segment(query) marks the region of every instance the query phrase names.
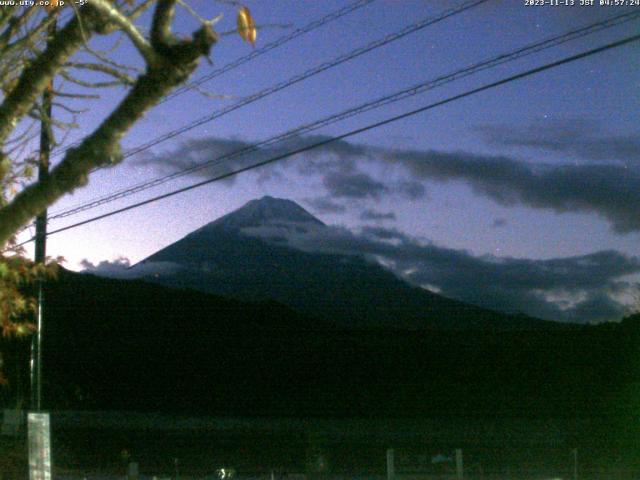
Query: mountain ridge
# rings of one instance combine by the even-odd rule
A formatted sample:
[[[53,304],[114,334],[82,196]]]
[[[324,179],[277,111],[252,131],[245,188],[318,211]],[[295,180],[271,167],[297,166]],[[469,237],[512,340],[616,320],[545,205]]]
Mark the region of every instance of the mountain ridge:
[[[48,316],[44,333],[47,404],[59,408],[210,412],[230,414],[349,415],[384,415],[468,412],[485,415],[571,415],[577,407],[601,414],[607,409],[629,410],[633,404],[622,400],[631,390],[640,372],[635,361],[640,331],[638,315],[619,324],[548,329],[499,331],[475,330],[338,330],[273,302],[250,304],[189,290],[178,290],[138,280],[119,280],[61,271],[58,279],[47,284]],[[16,343],[14,348],[23,350],[23,363],[6,359],[10,365],[28,365],[28,342]]]
[[[267,196],[247,203],[242,207],[205,225],[133,266],[132,271],[140,270],[142,278],[169,286],[193,289],[246,301],[274,300],[308,316],[329,320],[339,327],[357,328],[454,329],[524,329],[553,327],[554,322],[540,320],[524,315],[509,315],[444,297],[425,289],[407,283],[391,271],[359,254],[307,251],[292,246],[289,241],[295,234],[313,238],[331,228],[292,201]],[[176,266],[173,270],[142,273],[155,264]]]

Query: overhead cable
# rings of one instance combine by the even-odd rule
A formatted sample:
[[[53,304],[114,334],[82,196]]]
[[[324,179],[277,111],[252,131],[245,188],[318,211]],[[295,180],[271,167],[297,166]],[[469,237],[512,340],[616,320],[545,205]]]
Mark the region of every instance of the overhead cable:
[[[546,64],[484,85],[410,111],[350,131],[340,135],[322,140],[244,167],[217,176],[155,197],[63,227],[51,231],[46,235],[51,235],[72,229],[128,211],[219,181],[284,159],[338,141],[387,125],[471,96],[564,65],[616,48],[635,42],[640,41],[640,34],[629,37]],[[33,238],[19,244],[21,246],[34,240]]]

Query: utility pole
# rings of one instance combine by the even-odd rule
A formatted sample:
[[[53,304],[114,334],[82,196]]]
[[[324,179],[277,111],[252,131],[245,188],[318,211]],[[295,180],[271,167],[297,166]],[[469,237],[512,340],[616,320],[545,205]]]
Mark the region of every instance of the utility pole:
[[[44,321],[45,302],[43,281],[39,280],[37,286],[37,332],[32,336],[30,367],[31,401],[31,411],[40,411],[42,406],[42,332]],[[53,128],[51,120],[53,92],[53,79],[42,95],[42,111],[38,165],[38,183],[48,180],[51,147],[53,142],[52,134]],[[44,263],[46,258],[47,214],[46,209],[36,217],[35,252],[35,263]],[[47,44],[56,33],[56,20],[54,19],[48,28]]]
[[[30,367],[31,398],[30,411],[27,416],[27,433],[29,457],[29,480],[50,480],[52,476],[51,441],[50,436],[50,414],[42,412],[42,336],[45,310],[44,279],[39,279],[37,286],[37,331],[32,337]],[[40,146],[38,162],[38,182],[46,181],[49,176],[50,151],[53,141],[53,126],[51,121],[53,92],[53,78],[42,95]],[[47,211],[46,209],[36,217],[35,258],[35,263],[44,263],[46,258]],[[55,13],[47,30],[47,46],[50,44],[56,33],[56,20]]]
[[[572,451],[573,457],[573,480],[578,480],[578,448],[574,448]]]

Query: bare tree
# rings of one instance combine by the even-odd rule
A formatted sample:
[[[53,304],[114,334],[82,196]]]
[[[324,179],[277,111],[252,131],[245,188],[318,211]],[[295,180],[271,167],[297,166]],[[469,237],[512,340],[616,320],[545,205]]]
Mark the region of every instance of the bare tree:
[[[182,0],[141,0],[139,4],[107,0],[71,1],[64,7],[62,0],[43,1],[44,7],[36,0],[35,5],[28,7],[13,5],[0,6],[0,86],[2,90],[0,109],[0,325],[4,337],[27,335],[35,328],[28,320],[35,303],[25,293],[24,286],[38,277],[55,274],[55,264],[36,265],[25,259],[16,243],[16,235],[38,215],[64,195],[88,183],[89,174],[98,168],[116,165],[122,160],[121,140],[141,117],[176,87],[185,83],[202,58],[206,58],[220,37],[213,29],[220,16],[210,20],[204,19]],[[37,157],[29,152],[42,124],[48,129],[51,139],[73,127],[75,117],[83,111],[64,100],[92,99],[96,94],[68,90],[69,86],[95,89],[123,86],[126,90],[121,102],[105,114],[98,126],[65,152],[46,179],[32,180]],[[133,68],[114,61],[107,52],[91,47],[92,37],[113,37],[115,44],[127,40],[138,52],[143,68]],[[189,36],[174,35],[172,28],[177,7],[182,7],[199,22],[199,28]],[[248,10],[242,6],[238,13],[238,32],[249,43],[255,42],[255,27]],[[58,111],[68,114],[64,119],[50,119],[40,99],[47,89],[52,94]],[[137,25],[143,12],[151,14],[147,29]],[[60,28],[50,28],[55,21]]]

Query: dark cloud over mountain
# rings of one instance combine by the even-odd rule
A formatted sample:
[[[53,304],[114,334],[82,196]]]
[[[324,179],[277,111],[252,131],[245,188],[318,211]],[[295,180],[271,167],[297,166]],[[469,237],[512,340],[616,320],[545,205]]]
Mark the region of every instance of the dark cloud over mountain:
[[[620,135],[602,135],[602,125],[596,122],[581,120],[554,120],[524,125],[489,125],[478,128],[485,138],[492,145],[534,148],[568,155],[580,159],[592,161],[606,161],[617,160],[635,165],[640,165],[640,133]]]
[[[462,151],[450,152],[431,150],[388,149],[338,141],[325,145],[322,149],[308,151],[295,158],[268,167],[273,175],[298,175],[319,179],[327,194],[337,198],[379,201],[392,194],[411,199],[423,198],[426,194],[425,182],[466,182],[477,195],[486,197],[503,206],[522,206],[553,211],[559,213],[572,212],[593,214],[606,219],[617,233],[640,231],[640,217],[637,213],[637,207],[640,203],[640,170],[622,164],[594,163],[574,165],[531,164],[506,156],[481,155]],[[225,153],[248,147],[249,143],[236,140],[210,138],[186,143],[182,149],[152,160],[154,164],[171,171],[187,168]],[[276,147],[267,147],[245,159],[239,158],[214,167],[196,171],[192,174],[210,177],[217,173],[278,156],[302,146],[325,140],[330,137],[311,136],[294,138]],[[634,148],[631,144],[626,147],[619,146],[618,152]],[[597,157],[597,150],[603,146],[592,149],[591,155]],[[562,148],[558,139],[557,148]],[[544,137],[537,137],[540,143]]]
[[[168,262],[156,262],[155,264],[137,268],[135,271],[130,268],[131,264],[129,259],[125,257],[119,257],[112,261],[104,260],[95,264],[86,259],[82,260],[80,263],[83,273],[87,273],[105,277],[123,279],[134,279],[146,274],[156,274],[159,272],[171,272],[176,271],[179,267],[175,264]]]
[[[508,222],[507,221],[506,219],[502,218],[497,218],[493,220],[492,225],[493,228],[500,228],[506,226]]]
[[[370,221],[376,221],[393,220],[397,219],[395,213],[391,212],[381,212],[376,210],[370,209],[366,209],[361,212],[360,217],[361,220]]]
[[[94,264],[86,259],[80,262],[84,272],[107,276],[119,276],[131,266],[129,259],[125,257],[120,257],[112,261],[104,260]]]
[[[346,206],[333,200],[331,197],[319,197],[315,198],[309,198],[304,201],[314,210],[320,213],[336,214],[340,213],[344,213],[346,210]]]
[[[636,207],[640,201],[640,171],[626,168],[620,165],[595,164],[587,165],[532,165],[506,157],[489,157],[462,152],[446,153],[431,151],[400,151],[387,153],[386,157],[410,170],[416,176],[437,181],[459,180],[467,182],[476,193],[487,197],[504,206],[520,205],[534,208],[549,209],[559,213],[570,212],[593,213],[608,220],[616,232],[623,233],[640,230],[640,219]]]
[[[378,199],[388,191],[388,187],[381,182],[375,180],[369,175],[364,173],[344,174],[337,172],[330,172],[323,177],[323,184],[330,195],[339,198],[346,198],[363,199],[367,198]]]
[[[630,310],[618,297],[632,295],[639,285],[624,280],[625,276],[640,273],[640,259],[612,251],[603,251],[581,256],[541,260],[475,256],[468,252],[425,243],[392,228],[366,226],[358,234],[342,228],[321,229],[289,237],[290,245],[306,251],[346,254],[365,254],[380,260],[398,275],[411,283],[435,290],[445,296],[501,311],[520,312],[546,319],[585,322],[619,319]],[[251,235],[260,235],[260,230],[254,230]],[[265,237],[273,233],[265,231]]]

